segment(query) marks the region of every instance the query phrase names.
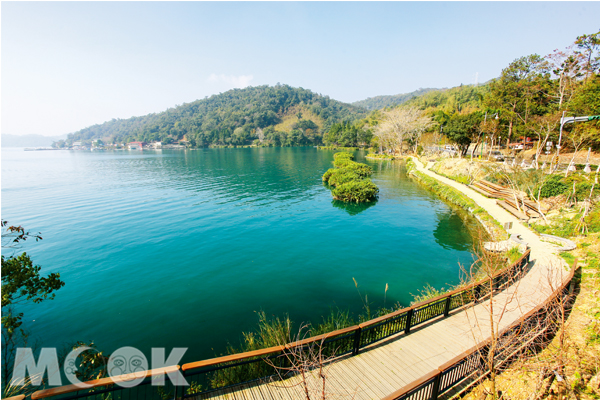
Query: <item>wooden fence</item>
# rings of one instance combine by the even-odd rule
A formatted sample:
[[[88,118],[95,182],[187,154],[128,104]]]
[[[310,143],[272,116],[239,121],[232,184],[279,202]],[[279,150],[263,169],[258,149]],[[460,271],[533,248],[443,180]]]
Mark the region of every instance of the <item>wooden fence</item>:
[[[497,369],[501,369],[506,366],[521,353],[536,346],[545,344],[548,338],[552,337],[560,326],[561,314],[567,311],[571,304],[573,296],[577,260],[570,273],[563,282],[546,301],[532,310],[498,334],[495,347],[494,364]],[[487,340],[470,349],[441,366],[437,369],[384,398],[384,400],[435,400],[461,383],[468,388],[479,382],[489,374],[488,361],[491,339]]]

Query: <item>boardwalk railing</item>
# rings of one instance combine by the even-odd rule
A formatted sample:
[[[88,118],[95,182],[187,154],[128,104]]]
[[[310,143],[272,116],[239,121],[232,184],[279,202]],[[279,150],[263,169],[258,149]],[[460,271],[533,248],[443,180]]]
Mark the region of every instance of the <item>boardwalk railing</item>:
[[[154,376],[165,372],[148,371],[148,377],[140,386],[125,388],[110,383],[110,379],[117,381],[119,377],[107,378],[86,383],[91,385],[91,389],[82,390],[72,385],[42,390],[32,394],[32,400],[54,397],[64,399],[108,399],[107,394],[111,395],[110,400],[142,398],[154,398],[158,400],[175,399],[182,399],[231,386],[263,379],[268,380],[285,376],[284,372],[289,370],[291,352],[304,351],[316,345],[324,358],[329,359],[349,354],[356,355],[364,348],[396,334],[409,334],[412,328],[423,324],[435,318],[445,318],[452,311],[487,298],[494,292],[506,288],[523,275],[529,262],[530,250],[527,250],[519,259],[493,276],[411,306],[356,325],[299,341],[255,351],[241,353],[170,367],[180,369],[190,386],[174,386],[171,391],[150,386],[155,392],[144,389],[151,383]]]
[[[546,301],[529,312],[514,323],[500,332],[495,345],[494,364],[497,370],[501,369],[506,366],[521,353],[531,348],[542,347],[554,334],[560,327],[559,321],[563,318],[565,311],[570,308],[575,281],[574,277],[577,261],[560,287],[556,289]],[[470,387],[487,376],[490,372],[487,366],[491,342],[490,338],[444,364],[437,369],[384,398],[384,400],[435,400],[460,384]]]

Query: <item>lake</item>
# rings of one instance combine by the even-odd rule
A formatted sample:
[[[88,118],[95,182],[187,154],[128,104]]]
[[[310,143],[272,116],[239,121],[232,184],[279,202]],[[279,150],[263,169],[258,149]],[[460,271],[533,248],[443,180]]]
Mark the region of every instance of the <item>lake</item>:
[[[222,354],[228,343],[239,345],[242,331],[250,331],[257,325],[257,310],[276,316],[288,314],[294,322],[318,322],[335,307],[361,314],[365,294],[373,308],[401,303],[406,306],[426,283],[438,288],[459,282],[459,263],[469,265],[472,260],[472,239],[468,229],[476,223],[408,178],[403,162],[364,160],[363,153],[357,153],[357,160],[371,165],[375,171],[372,180],[381,188],[378,202],[363,206],[335,202],[320,177],[331,165],[334,152],[307,147],[95,152],[2,150],[2,218],[33,232],[42,232],[42,242],[27,241],[19,251],[26,250],[45,273],[59,272],[66,285],[58,291],[54,300],[18,308],[25,313],[24,324],[44,347],[62,347],[78,341],[92,341],[107,354],[122,346],[135,346],[149,355],[151,347],[188,347],[183,363]],[[3,248],[4,256],[14,251]],[[384,298],[385,284],[390,286]]]

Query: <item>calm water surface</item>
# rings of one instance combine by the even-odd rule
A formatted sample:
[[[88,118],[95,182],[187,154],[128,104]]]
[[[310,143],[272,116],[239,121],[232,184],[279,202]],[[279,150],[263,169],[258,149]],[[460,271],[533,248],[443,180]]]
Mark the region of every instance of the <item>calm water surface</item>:
[[[462,218],[446,204],[407,178],[402,163],[365,161],[375,169],[373,180],[380,188],[380,200],[370,207],[349,206],[332,201],[330,193],[321,183],[321,174],[331,166],[333,152],[306,148],[274,148],[268,149],[210,149],[194,151],[94,152],[44,151],[26,152],[21,149],[2,149],[2,218],[43,235],[42,242],[27,242],[24,248],[42,268],[42,273],[59,272],[66,285],[57,292],[56,299],[32,306],[22,306],[27,326],[46,348],[93,340],[106,353],[127,345],[139,348],[149,355],[150,347],[188,347],[184,362],[221,354],[228,343],[239,344],[241,333],[256,327],[256,310],[279,316],[288,313],[295,322],[316,322],[336,306],[359,314],[363,306],[352,279],[357,280],[361,294],[366,295],[374,308],[384,305],[384,286],[389,283],[386,304],[407,304],[426,282],[438,288],[459,281],[459,263],[470,263],[472,240]]]

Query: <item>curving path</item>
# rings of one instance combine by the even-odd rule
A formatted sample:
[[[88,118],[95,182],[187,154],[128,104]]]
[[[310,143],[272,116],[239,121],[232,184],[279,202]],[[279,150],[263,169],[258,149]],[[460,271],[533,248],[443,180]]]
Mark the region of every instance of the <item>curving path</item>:
[[[519,234],[531,249],[532,266],[527,275],[506,290],[497,294],[492,301],[486,301],[465,310],[456,310],[448,318],[435,320],[411,331],[409,335],[400,334],[378,343],[356,355],[343,357],[326,366],[324,383],[315,371],[307,380],[310,398],[322,398],[323,393],[330,398],[381,399],[429,373],[489,337],[491,333],[490,305],[493,305],[493,315],[494,327],[501,329],[508,326],[546,299],[567,274],[564,261],[557,256],[557,247],[543,241],[518,220],[496,204],[494,200],[486,198],[464,185],[433,173],[415,159],[419,171],[455,188],[471,198],[500,223],[513,222],[511,233]],[[254,400],[265,399],[275,400],[294,399],[307,399],[307,394],[299,376],[280,382],[246,384],[197,396],[198,399],[213,398]]]

